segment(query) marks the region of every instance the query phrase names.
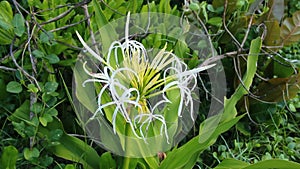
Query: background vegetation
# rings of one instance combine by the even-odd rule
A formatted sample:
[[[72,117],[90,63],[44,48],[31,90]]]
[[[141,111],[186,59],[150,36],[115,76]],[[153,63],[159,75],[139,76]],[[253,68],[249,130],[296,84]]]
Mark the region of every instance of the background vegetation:
[[[208,35],[217,52],[216,56],[207,60],[199,60],[183,41],[177,41],[171,46],[176,54],[182,57],[191,67],[196,63],[204,65],[221,59],[227,76],[227,94],[228,102],[224,110],[224,119],[208,142],[201,144],[197,143],[202,132],[200,123],[205,119],[209,104],[209,99],[201,103],[201,110],[194,129],[177,147],[168,152],[164,152],[163,157],[153,157],[130,160],[130,168],[213,168],[218,165],[222,168],[237,166],[236,168],[251,167],[250,163],[264,168],[288,165],[295,168],[300,166],[293,162],[300,162],[300,95],[299,91],[300,79],[299,69],[300,63],[300,2],[296,0],[283,1],[279,0],[236,0],[176,1],[164,0],[160,1],[88,0],[11,0],[0,2],[0,141],[0,168],[122,168],[124,159],[103,150],[86,137],[77,120],[72,101],[72,75],[75,64],[82,47],[75,34],[76,29],[87,41],[100,28],[112,20],[125,16],[128,11],[132,13],[147,12],[160,12],[188,18],[190,23],[196,25]],[[146,46],[163,47],[162,37],[150,34],[140,39]],[[275,161],[263,161],[271,159],[283,159]],[[208,75],[202,74],[204,80]],[[203,92],[203,99],[207,94]]]

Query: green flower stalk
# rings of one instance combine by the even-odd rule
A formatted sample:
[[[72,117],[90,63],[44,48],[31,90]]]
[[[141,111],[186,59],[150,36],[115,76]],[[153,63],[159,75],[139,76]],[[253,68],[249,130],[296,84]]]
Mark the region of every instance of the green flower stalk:
[[[168,133],[167,122],[163,113],[157,108],[173,102],[167,97],[167,92],[171,92],[176,89],[180,94],[180,101],[178,105],[178,110],[177,115],[179,119],[182,115],[184,106],[189,106],[190,115],[192,120],[194,121],[193,99],[192,94],[197,85],[197,73],[210,68],[215,65],[211,65],[188,70],[187,65],[171,52],[165,50],[167,45],[157,53],[155,57],[151,60],[148,55],[144,45],[138,41],[129,39],[129,25],[130,15],[128,12],[125,28],[125,41],[122,43],[118,41],[114,41],[110,46],[106,57],[104,58],[99,55],[86,44],[80,35],[76,32],[85,49],[94,57],[101,62],[104,67],[96,73],[90,72],[87,67],[86,62],[83,65],[85,71],[91,78],[84,81],[83,86],[87,83],[92,82],[97,83],[101,83],[102,87],[97,97],[97,104],[98,108],[90,118],[90,120],[96,119],[99,115],[104,116],[111,116],[111,122],[115,135],[119,132],[117,126],[121,126],[117,120],[120,116],[125,123],[129,125],[132,132],[138,139],[142,139],[147,143],[148,133],[151,127],[161,135],[165,136],[167,143],[170,143]],[[104,93],[108,93],[112,101],[106,102],[102,101]],[[155,97],[162,98],[153,105],[152,105],[149,100]],[[103,110],[109,107],[114,108],[112,112]],[[153,127],[154,123],[160,126],[159,129]]]

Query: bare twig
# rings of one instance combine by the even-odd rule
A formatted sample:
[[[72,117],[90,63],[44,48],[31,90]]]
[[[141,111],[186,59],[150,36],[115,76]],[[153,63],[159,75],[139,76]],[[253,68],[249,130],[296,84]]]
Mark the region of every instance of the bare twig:
[[[224,58],[229,57],[233,57],[237,55],[237,51],[232,51],[234,52],[229,52],[224,54],[215,56],[207,59],[200,65],[202,66],[206,66],[216,62]]]
[[[12,59],[13,62],[18,69],[19,70],[27,77],[30,82],[36,84],[36,85],[40,91],[41,89],[38,83],[38,82],[35,77],[32,76],[18,64],[14,56],[13,49],[13,45],[15,40],[14,38],[10,46],[10,55]]]
[[[260,125],[258,123],[253,120],[250,114],[247,103],[248,99],[248,97],[246,96],[244,96],[244,104],[247,115],[250,121],[256,125]]]
[[[97,44],[94,33],[91,27],[90,15],[88,11],[87,5],[83,5],[82,8],[83,6],[85,17],[87,18],[86,22],[87,20],[87,25],[90,33],[92,42],[92,46],[96,47],[95,48],[95,52],[98,54],[99,54],[99,50],[96,44]]]
[[[194,10],[193,12],[192,10],[192,12],[194,16],[194,18],[195,16],[197,20],[203,29],[208,39],[211,50],[211,52],[212,58],[215,54],[215,53],[211,38],[209,33],[204,23],[201,19]]]
[[[250,31],[250,27],[251,28],[254,16],[253,13],[250,18],[250,21],[249,21],[247,29],[244,37],[241,44],[241,48],[243,48],[246,41],[248,37]]]
[[[240,48],[241,48],[241,44],[239,42],[230,31],[228,28],[226,24],[226,12],[228,4],[228,0],[225,0],[224,6],[223,19],[222,17],[223,23],[224,28],[226,31],[231,37],[234,41],[239,47]]]
[[[18,71],[16,69],[4,66],[0,66],[0,70],[1,69],[8,71]]]

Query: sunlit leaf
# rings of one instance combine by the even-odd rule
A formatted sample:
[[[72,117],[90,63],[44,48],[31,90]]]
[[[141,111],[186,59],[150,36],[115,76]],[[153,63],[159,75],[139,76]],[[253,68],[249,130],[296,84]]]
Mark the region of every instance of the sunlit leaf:
[[[6,87],[6,91],[12,93],[17,93],[15,94],[20,93],[22,92],[22,86],[19,82],[13,81],[12,81],[8,83]]]
[[[1,152],[2,154],[0,160],[0,169],[16,169],[16,163],[18,156],[18,150],[13,146],[6,146],[8,147],[4,147],[3,151]]]
[[[40,153],[38,149],[34,147],[35,148],[29,149],[30,148],[25,148],[23,154],[24,152],[24,157],[26,160],[30,160],[29,161],[34,159],[35,158],[39,157],[40,155]]]

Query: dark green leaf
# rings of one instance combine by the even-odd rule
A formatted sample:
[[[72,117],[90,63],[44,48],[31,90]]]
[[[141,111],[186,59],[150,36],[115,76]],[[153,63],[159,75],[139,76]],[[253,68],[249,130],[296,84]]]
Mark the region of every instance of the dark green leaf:
[[[44,87],[44,91],[47,92],[55,92],[57,90],[58,84],[57,82],[46,82],[46,83]]]
[[[47,43],[54,39],[54,36],[52,32],[43,32],[39,35],[41,36],[39,37],[41,42],[43,43]]]
[[[59,62],[60,61],[59,57],[55,54],[49,54],[51,55],[47,55],[45,58],[49,61],[50,64],[54,64]]]
[[[38,103],[35,103],[32,105],[30,110],[34,113],[36,114],[40,113],[43,109],[43,105],[41,103],[37,102]]]
[[[46,55],[42,52],[38,50],[34,50],[32,53],[35,57],[40,58],[46,57],[44,56]]]

